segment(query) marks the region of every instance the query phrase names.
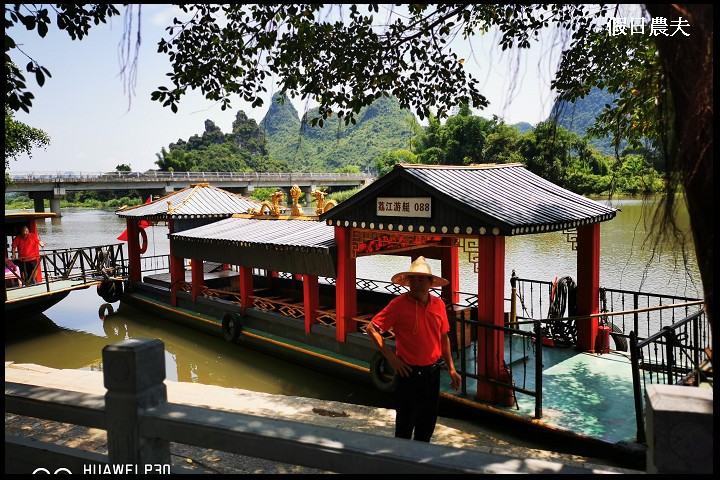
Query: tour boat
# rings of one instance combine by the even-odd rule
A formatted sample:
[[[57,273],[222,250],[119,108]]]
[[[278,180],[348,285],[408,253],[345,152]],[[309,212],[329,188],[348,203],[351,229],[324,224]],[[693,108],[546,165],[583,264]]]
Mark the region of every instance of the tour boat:
[[[698,327],[700,335],[680,342],[687,351],[698,352],[711,345],[711,334],[700,300],[600,288],[600,223],[614,219],[617,210],[554,185],[518,164],[456,166],[401,165],[341,203],[327,209],[323,192],[293,189],[275,194],[272,201],[258,207],[232,193],[204,184],[194,185],[146,204],[116,212],[126,220],[128,235],[128,281],[121,301],[249,349],[256,349],[296,363],[371,384],[388,395],[394,390],[394,373],[364,331],[376,312],[407,288],[388,282],[356,278],[357,259],[374,254],[407,256],[407,266],[419,255],[440,263],[436,274],[449,280],[449,285],[431,291],[446,301],[454,363],[463,380],[460,391],[452,391],[445,371],[441,394],[443,405],[469,407],[606,445],[644,445],[641,382],[665,382],[695,370],[679,361],[674,370],[662,369],[651,344],[642,344],[654,334],[686,324]],[[504,271],[506,237],[564,231],[570,250],[577,253],[577,279],[562,278],[554,282],[523,279]],[[140,221],[167,224],[171,254],[159,258],[147,255]],[[460,292],[459,258],[471,260],[478,291]],[[319,200],[313,215],[300,206],[302,196]],[[513,285],[511,298],[505,298],[505,285]],[[394,346],[392,330],[386,340]]]

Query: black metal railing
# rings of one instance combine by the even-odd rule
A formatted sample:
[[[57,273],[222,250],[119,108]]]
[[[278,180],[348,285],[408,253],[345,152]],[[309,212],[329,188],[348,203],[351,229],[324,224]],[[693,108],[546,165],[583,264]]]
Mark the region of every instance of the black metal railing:
[[[615,343],[616,350],[626,351],[630,331],[634,331],[639,338],[645,338],[691,313],[693,307],[692,302],[699,302],[699,298],[641,292],[601,287],[599,291],[599,299],[600,313],[615,312],[611,315],[602,316],[599,321],[610,328],[610,333]],[[552,297],[553,282],[527,279],[516,277],[516,298],[518,303],[517,320],[547,319]],[[510,310],[511,299],[506,299],[506,311]],[[660,308],[674,305],[684,305],[677,308]]]
[[[643,393],[647,384],[688,385],[698,386],[707,378],[702,366],[704,361],[708,359],[706,355],[707,348],[712,345],[711,331],[707,322],[704,308],[670,325],[663,326],[659,331],[642,340],[632,330],[630,334],[630,347],[638,442],[646,443],[644,416]]]
[[[85,283],[90,283],[110,279],[122,279],[127,277],[127,263],[124,257],[122,244],[105,245],[47,250],[42,250],[33,271],[28,273],[28,278],[36,278],[39,270],[41,274],[42,282],[49,292],[54,284],[61,281],[79,281]],[[36,284],[32,283],[16,282],[16,286],[6,286],[7,289],[22,289]]]
[[[620,312],[625,311],[629,313],[622,315],[612,315],[610,325],[614,332],[621,332],[625,337],[629,337],[629,332],[633,331],[640,339],[645,338],[689,315],[694,306],[686,305],[680,308],[655,308],[679,304],[686,304],[699,301],[698,298],[640,292],[608,288],[600,288],[600,312]]]

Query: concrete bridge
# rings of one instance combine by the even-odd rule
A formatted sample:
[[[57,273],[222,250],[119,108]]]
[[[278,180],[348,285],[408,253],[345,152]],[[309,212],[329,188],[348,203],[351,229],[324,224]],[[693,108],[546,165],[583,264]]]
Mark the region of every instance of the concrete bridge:
[[[103,190],[136,190],[144,198],[150,195],[163,196],[176,190],[200,183],[207,183],[226,190],[246,196],[256,188],[262,187],[279,188],[288,193],[292,186],[297,185],[306,195],[306,202],[311,201],[311,192],[322,185],[328,191],[346,190],[367,184],[373,180],[369,174],[329,173],[252,173],[230,172],[174,172],[148,171],[146,172],[20,172],[9,174],[14,183],[6,188],[6,193],[14,192],[25,193],[34,200],[34,210],[40,212],[44,211],[44,199],[50,199],[50,210],[60,216],[60,201],[70,191]]]

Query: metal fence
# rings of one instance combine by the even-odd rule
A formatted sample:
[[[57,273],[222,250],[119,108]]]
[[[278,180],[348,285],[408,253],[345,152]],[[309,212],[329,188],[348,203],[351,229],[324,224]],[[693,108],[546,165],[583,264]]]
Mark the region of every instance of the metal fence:
[[[708,364],[711,368],[711,333],[703,308],[687,317],[664,327],[659,331],[644,339],[639,338],[633,331],[630,336],[630,346],[638,441],[642,443],[646,442],[643,401],[643,393],[648,384],[686,385],[698,386],[712,377],[712,371],[707,369]]]

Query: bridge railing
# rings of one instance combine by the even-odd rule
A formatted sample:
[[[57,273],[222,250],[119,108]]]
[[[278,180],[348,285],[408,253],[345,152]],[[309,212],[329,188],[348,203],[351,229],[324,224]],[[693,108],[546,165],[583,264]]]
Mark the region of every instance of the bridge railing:
[[[22,183],[73,182],[78,182],[153,181],[182,181],[186,180],[199,182],[208,181],[268,181],[275,180],[283,182],[290,182],[295,180],[304,182],[330,180],[365,181],[370,177],[366,174],[350,173],[280,173],[266,172],[262,173],[254,172],[176,172],[156,171],[136,172],[116,171],[114,172],[19,172],[11,173],[10,177],[13,181]]]

